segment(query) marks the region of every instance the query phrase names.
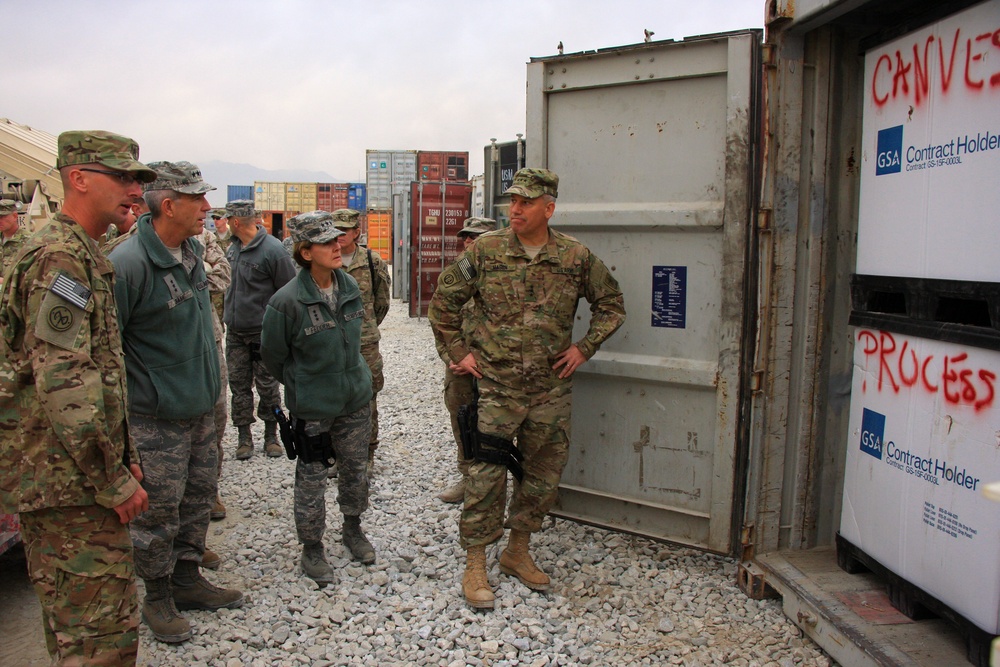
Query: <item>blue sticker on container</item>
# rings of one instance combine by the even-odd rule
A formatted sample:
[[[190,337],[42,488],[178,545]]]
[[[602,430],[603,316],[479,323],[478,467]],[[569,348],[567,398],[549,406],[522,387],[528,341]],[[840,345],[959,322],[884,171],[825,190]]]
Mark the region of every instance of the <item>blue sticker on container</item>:
[[[687,287],[686,266],[653,266],[652,281],[652,292],[651,325],[655,327],[678,328],[686,328],[686,311]]]

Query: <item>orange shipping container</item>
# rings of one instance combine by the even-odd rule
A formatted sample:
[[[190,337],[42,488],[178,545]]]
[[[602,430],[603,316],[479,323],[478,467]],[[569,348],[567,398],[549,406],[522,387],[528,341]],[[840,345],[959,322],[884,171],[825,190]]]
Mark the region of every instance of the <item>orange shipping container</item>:
[[[373,210],[367,212],[367,219],[362,226],[362,230],[366,234],[368,247],[378,252],[383,259],[388,262],[392,261],[391,251],[392,247],[392,211],[381,211]]]

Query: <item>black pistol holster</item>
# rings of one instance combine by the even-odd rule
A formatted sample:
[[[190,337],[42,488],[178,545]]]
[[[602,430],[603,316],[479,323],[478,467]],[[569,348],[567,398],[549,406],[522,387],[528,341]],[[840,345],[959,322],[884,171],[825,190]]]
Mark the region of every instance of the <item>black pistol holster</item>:
[[[286,453],[288,459],[293,460],[298,456],[294,434],[287,419],[280,407],[275,406],[274,411],[279,429],[280,438]]]
[[[307,435],[305,431],[305,420],[296,418],[293,431],[297,450],[301,459],[305,463],[321,462],[327,469],[334,464],[336,458],[329,431],[325,431],[317,435]]]
[[[476,384],[473,402],[458,407],[457,418],[463,450],[463,457],[467,460],[473,460],[505,466],[520,484],[523,479],[522,454],[512,441],[495,435],[482,433],[478,428],[478,387]]]

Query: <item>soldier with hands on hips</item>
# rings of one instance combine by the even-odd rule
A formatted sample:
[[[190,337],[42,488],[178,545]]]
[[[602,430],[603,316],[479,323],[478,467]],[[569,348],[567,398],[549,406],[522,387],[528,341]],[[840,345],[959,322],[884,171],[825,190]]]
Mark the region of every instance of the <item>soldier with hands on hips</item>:
[[[484,234],[449,267],[442,272],[428,312],[436,340],[454,364],[478,379],[478,446],[468,470],[459,541],[468,554],[462,589],[467,603],[475,609],[494,609],[495,597],[485,573],[485,546],[501,539],[505,527],[510,529],[509,543],[500,556],[500,571],[517,578],[532,590],[548,590],[550,578],[536,566],[528,552],[529,536],[540,529],[542,521],[554,502],[569,449],[572,376],[626,320],[622,292],[605,264],[578,240],[548,227],[555,210],[559,179],[547,169],[522,169],[516,173],[510,188],[510,228]],[[591,316],[587,333],[575,343],[572,339],[574,317],[581,297],[590,302]],[[471,338],[463,329],[462,309],[471,297],[480,316]],[[505,522],[507,467],[524,478],[515,486]]]

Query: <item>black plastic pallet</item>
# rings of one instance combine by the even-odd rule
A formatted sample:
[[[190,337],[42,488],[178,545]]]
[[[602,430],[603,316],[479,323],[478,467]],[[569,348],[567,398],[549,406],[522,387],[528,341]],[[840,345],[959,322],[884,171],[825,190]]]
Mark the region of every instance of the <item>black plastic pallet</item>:
[[[1000,350],[1000,283],[900,277],[853,274],[851,280],[852,309],[848,321],[853,326],[873,328],[925,338],[995,350]]]
[[[965,641],[967,659],[977,667],[989,667],[991,645],[996,636],[984,631],[959,613],[922,589],[889,570],[862,550],[844,538],[838,533],[836,537],[837,559],[839,567],[850,574],[870,571],[884,581],[889,599],[894,608],[913,620],[922,620],[927,618],[936,617],[946,620],[956,627]]]

